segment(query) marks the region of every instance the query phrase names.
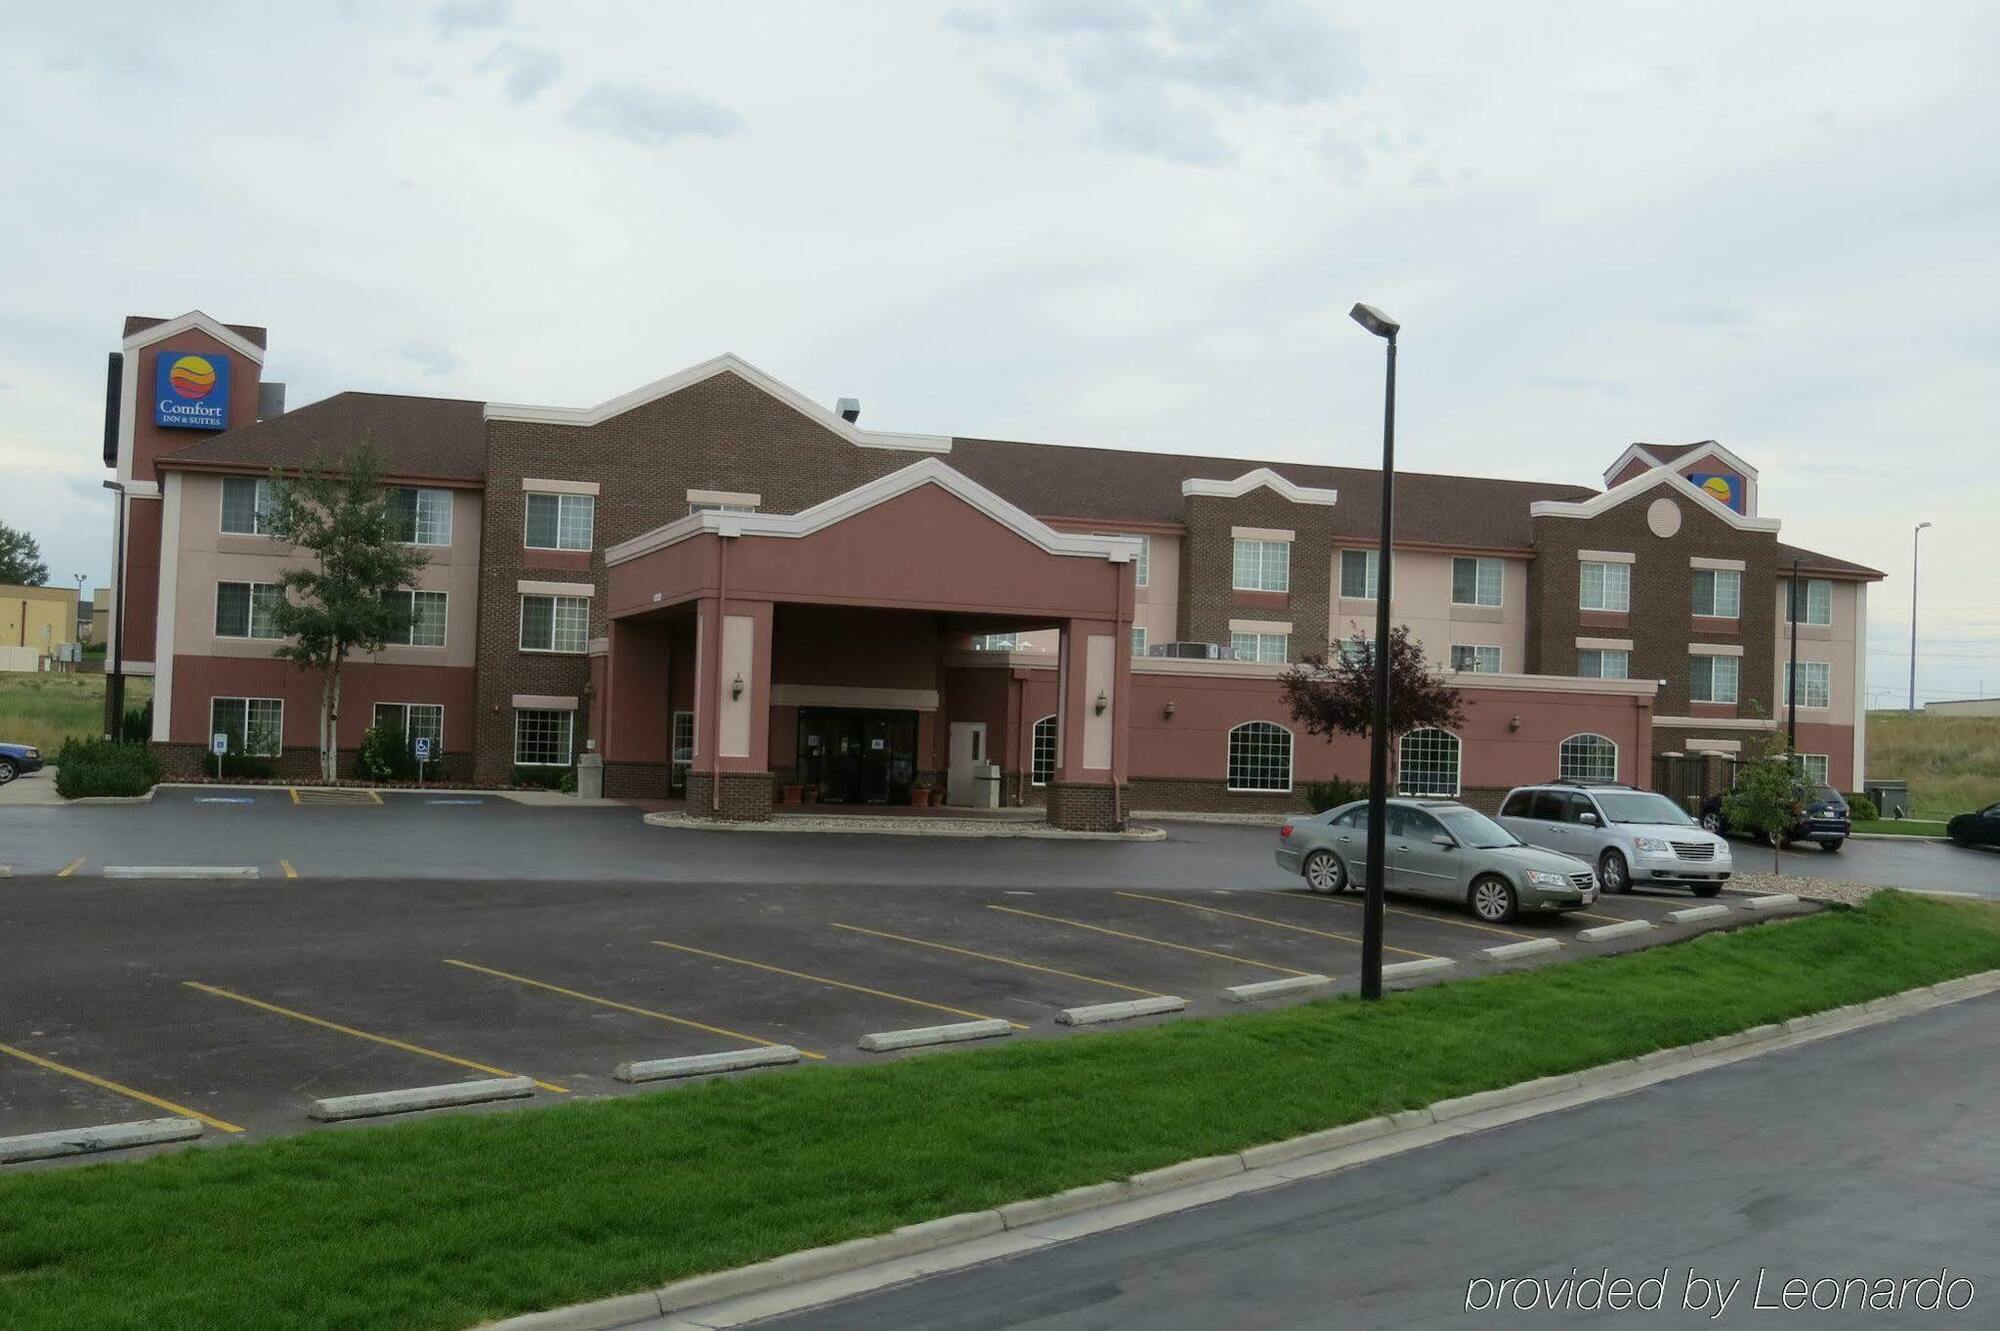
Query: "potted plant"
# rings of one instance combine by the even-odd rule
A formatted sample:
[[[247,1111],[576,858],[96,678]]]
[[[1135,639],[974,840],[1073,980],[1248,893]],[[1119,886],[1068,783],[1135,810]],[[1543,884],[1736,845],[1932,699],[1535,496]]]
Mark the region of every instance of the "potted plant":
[[[935,803],[936,788],[934,780],[929,774],[920,774],[913,780],[911,792],[911,802],[913,807],[929,807]]]
[[[797,784],[786,784],[781,787],[781,801],[787,805],[797,805],[802,802],[804,786]]]

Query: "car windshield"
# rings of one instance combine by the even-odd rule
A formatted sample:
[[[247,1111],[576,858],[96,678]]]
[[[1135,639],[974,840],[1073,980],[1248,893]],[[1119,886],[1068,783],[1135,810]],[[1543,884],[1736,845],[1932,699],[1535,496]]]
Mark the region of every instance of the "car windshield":
[[[1838,792],[1828,785],[1820,784],[1813,793],[1813,797],[1816,802],[1825,803],[1844,803]]]
[[[1595,798],[1606,815],[1613,823],[1637,824],[1691,825],[1695,821],[1670,799],[1655,792],[1618,792],[1598,791]]]
[[[1462,844],[1475,849],[1503,848],[1523,844],[1504,828],[1486,815],[1470,809],[1440,811],[1436,814],[1452,835]]]

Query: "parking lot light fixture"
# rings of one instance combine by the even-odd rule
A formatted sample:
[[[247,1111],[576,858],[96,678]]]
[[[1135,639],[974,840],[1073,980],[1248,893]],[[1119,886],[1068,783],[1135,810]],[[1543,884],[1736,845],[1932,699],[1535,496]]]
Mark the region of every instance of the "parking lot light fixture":
[[[1349,314],[1359,325],[1386,342],[1386,373],[1376,600],[1376,630],[1372,646],[1374,673],[1374,714],[1370,737],[1370,786],[1360,994],[1364,1000],[1380,999],[1382,978],[1389,707],[1390,703],[1390,612],[1392,581],[1395,386],[1397,345],[1401,324],[1371,305],[1356,303]]]

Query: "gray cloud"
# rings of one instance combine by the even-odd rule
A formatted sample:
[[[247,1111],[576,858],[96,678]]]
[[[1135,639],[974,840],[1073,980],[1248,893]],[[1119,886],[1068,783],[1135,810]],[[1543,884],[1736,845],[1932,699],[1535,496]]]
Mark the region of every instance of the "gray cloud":
[[[499,72],[503,74],[503,89],[509,100],[518,103],[530,99],[552,83],[561,74],[562,62],[558,54],[548,49],[507,43],[495,49],[478,67],[483,72]]]
[[[411,342],[399,348],[399,354],[405,359],[413,363],[425,377],[448,375],[458,369],[462,362],[460,356],[450,349],[431,342]]]
[[[432,18],[439,30],[448,36],[460,31],[496,28],[503,24],[508,16],[509,6],[506,0],[448,0],[432,9]]]
[[[642,144],[660,144],[680,136],[723,137],[736,131],[742,118],[729,109],[700,98],[671,94],[632,84],[597,83],[572,105],[568,118],[572,124]]]

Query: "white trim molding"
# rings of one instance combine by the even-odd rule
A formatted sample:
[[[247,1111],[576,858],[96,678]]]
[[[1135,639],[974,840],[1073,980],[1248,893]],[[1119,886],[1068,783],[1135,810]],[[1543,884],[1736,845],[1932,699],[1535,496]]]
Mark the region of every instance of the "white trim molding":
[[[1635,678],[1599,678],[1526,674],[1457,672],[1444,675],[1445,682],[1459,689],[1488,689],[1528,692],[1560,692],[1615,695],[1650,699],[1658,693],[1659,682],[1651,679]]]
[[[593,657],[610,655],[609,637],[596,637],[587,640],[586,649],[586,654]]]
[[[523,493],[569,494],[594,496],[600,493],[600,483],[593,481],[581,481],[525,478],[520,482]]]
[[[1292,503],[1331,506],[1338,502],[1338,490],[1329,488],[1302,487],[1266,467],[1259,467],[1229,481],[1195,478],[1184,481],[1181,490],[1184,497],[1240,498],[1259,487],[1267,487]]]
[[[1651,469],[1666,466],[1677,468],[1691,466],[1703,458],[1712,457],[1742,475],[1746,481],[1754,483],[1758,477],[1758,470],[1715,441],[1704,441],[1671,463],[1664,462],[1652,452],[1650,446],[1635,442],[1603,473],[1606,486],[1611,484],[1613,477],[1635,459],[1643,459]]]
[[[1733,644],[1702,642],[1689,642],[1689,654],[1693,656],[1728,657],[1742,657],[1745,651],[1742,644]]]
[[[1282,634],[1290,635],[1293,631],[1293,624],[1289,621],[1274,621],[1239,619],[1232,619],[1227,623],[1231,632]]]
[[[1579,637],[1574,640],[1577,649],[1606,651],[1604,650],[1630,652],[1634,650],[1634,640],[1629,639],[1590,637]]]
[[[1689,562],[1692,569],[1708,571],[1745,571],[1747,567],[1746,561],[1738,559],[1726,559],[1691,556]]]
[[[578,698],[574,696],[514,694],[512,698],[512,709],[517,710],[539,710],[572,711],[578,710]]]
[[[162,493],[158,483],[134,480],[123,482],[123,489],[128,499],[139,499],[158,500],[162,498]]]
[[[527,595],[541,595],[592,598],[597,594],[594,584],[528,580],[517,580],[517,593]]]
[[[1750,517],[1737,513],[1670,467],[1660,466],[1585,501],[1535,501],[1529,505],[1531,517],[1591,519],[1662,486],[1675,490],[1687,499],[1738,530],[1776,534],[1781,528],[1779,519]]]
[[[938,453],[951,452],[951,437],[864,430],[732,353],[726,353],[586,409],[522,404],[485,403],[482,416],[485,421],[593,426],[724,373],[732,373],[858,447]]]
[[[1577,556],[1579,562],[1632,565],[1636,563],[1636,555],[1631,552],[1620,552],[1584,549],[1578,549]]]
[[[178,616],[178,567],[186,483],[180,475],[168,472],[164,484],[157,587],[155,639],[155,681],[152,740],[165,743],[171,739],[176,624]],[[125,549],[129,569],[132,547],[128,539]]]
[[[777,706],[843,707],[876,710],[939,711],[941,704],[938,690],[799,684],[773,684],[770,688],[770,705]]]
[[[1687,737],[1682,746],[1685,750],[1725,753],[1740,753],[1742,749],[1742,740],[1707,737]]]
[[[1295,531],[1291,529],[1244,527],[1231,528],[1232,540],[1252,540],[1279,543],[1291,543],[1296,541]]]
[[[1743,730],[1748,731],[1777,729],[1777,723],[1774,719],[1750,717],[1725,718],[1709,717],[1705,718],[1655,715],[1652,720],[1654,727]]]
[[[240,355],[261,366],[265,357],[265,350],[199,309],[187,313],[154,326],[136,331],[122,340],[122,350],[136,351],[191,331],[198,331],[219,341],[234,354]]]
[[[1062,533],[935,458],[925,458],[795,514],[739,513],[710,510],[692,514],[606,549],[607,568],[705,533],[725,538],[760,537],[795,539],[806,537],[927,484],[937,486],[1051,555],[1101,559],[1118,565],[1136,560],[1142,547],[1138,538]]]
[[[691,488],[686,491],[686,503],[691,504],[709,504],[738,506],[752,509],[761,508],[762,494],[754,493]]]

